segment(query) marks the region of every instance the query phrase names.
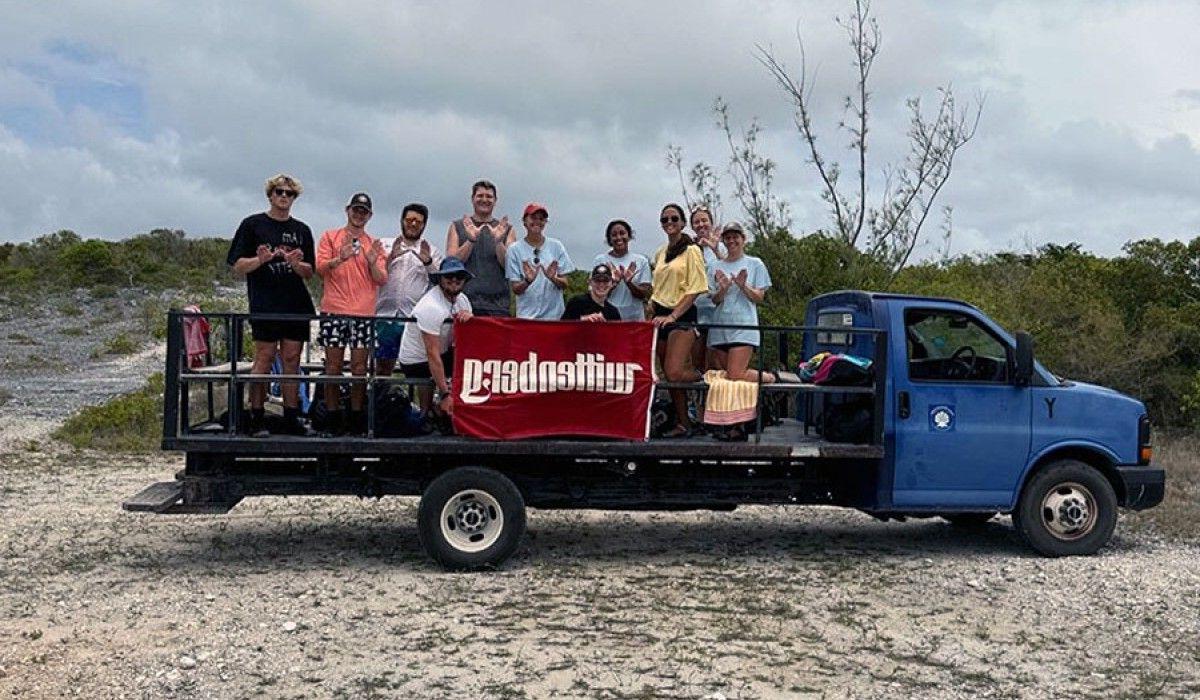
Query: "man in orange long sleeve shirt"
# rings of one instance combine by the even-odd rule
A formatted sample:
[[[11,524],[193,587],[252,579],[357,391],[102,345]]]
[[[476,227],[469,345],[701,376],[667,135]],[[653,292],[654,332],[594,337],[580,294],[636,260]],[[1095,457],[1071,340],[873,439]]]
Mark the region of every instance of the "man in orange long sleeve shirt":
[[[345,227],[324,231],[318,246],[316,271],[324,280],[324,289],[320,310],[321,314],[319,342],[325,349],[325,374],[341,375],[345,347],[350,347],[350,371],[353,376],[365,376],[369,354],[374,345],[374,321],[370,318],[346,318],[346,316],[374,317],[377,291],[387,280],[386,258],[381,242],[368,234],[365,227],[372,214],[372,199],[365,193],[356,193],[346,207],[347,223]],[[328,419],[322,433],[328,437],[342,432],[361,433],[365,425],[364,414],[365,384],[357,383],[351,387],[348,421],[343,422],[339,402],[339,389],[335,383],[325,383],[324,398]]]

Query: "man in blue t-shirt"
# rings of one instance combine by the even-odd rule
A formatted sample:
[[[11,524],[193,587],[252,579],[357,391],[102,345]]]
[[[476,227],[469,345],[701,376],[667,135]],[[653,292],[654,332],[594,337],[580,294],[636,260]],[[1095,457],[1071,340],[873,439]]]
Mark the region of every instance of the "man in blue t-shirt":
[[[508,248],[506,260],[506,276],[516,297],[517,318],[557,320],[561,318],[564,308],[563,291],[568,282],[566,275],[574,270],[573,264],[564,246],[559,240],[545,236],[544,232],[548,219],[548,211],[542,204],[530,203],[524,208],[523,223],[527,232],[525,237],[515,242]]]

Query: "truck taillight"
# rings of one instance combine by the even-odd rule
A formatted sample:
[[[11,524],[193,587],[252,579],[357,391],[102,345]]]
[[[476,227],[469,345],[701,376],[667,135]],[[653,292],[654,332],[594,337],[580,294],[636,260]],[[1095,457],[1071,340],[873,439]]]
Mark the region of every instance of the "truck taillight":
[[[1153,451],[1151,443],[1151,425],[1148,416],[1144,415],[1139,417],[1138,428],[1138,463],[1141,465],[1147,465],[1152,461]]]

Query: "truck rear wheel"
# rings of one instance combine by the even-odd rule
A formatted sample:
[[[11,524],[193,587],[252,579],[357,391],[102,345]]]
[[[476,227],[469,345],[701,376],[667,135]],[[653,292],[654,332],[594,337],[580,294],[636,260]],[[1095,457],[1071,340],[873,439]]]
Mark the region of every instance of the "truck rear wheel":
[[[1031,478],[1023,490],[1013,515],[1014,526],[1023,539],[1039,553],[1052,557],[1093,554],[1108,542],[1116,525],[1118,504],[1114,490],[1106,478],[1090,465],[1076,460],[1061,460],[1051,464]]]
[[[418,533],[421,544],[431,557],[448,570],[478,570],[498,567],[514,552],[525,530],[526,522],[524,500],[513,482],[495,470],[476,467],[459,467],[441,474],[431,482],[422,495],[418,510]]]

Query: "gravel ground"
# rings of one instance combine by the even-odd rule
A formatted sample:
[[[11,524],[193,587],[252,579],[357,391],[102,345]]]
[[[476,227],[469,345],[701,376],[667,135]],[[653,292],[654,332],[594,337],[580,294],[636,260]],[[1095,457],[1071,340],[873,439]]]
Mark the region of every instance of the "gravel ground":
[[[1196,696],[1200,683],[1200,546],[1161,538],[1136,517],[1124,518],[1112,545],[1096,557],[1052,560],[1035,557],[1020,544],[1005,518],[972,533],[935,521],[883,524],[853,512],[821,508],[746,507],[731,513],[640,513],[532,511],[528,538],[504,570],[482,574],[446,574],[435,568],[416,544],[415,499],[263,498],[246,501],[226,516],[159,516],[122,513],[117,504],[152,480],[168,478],[181,464],[175,455],[116,456],[58,450],[0,457],[0,692],[16,697],[443,697],[463,693],[479,697],[1105,697]]]

